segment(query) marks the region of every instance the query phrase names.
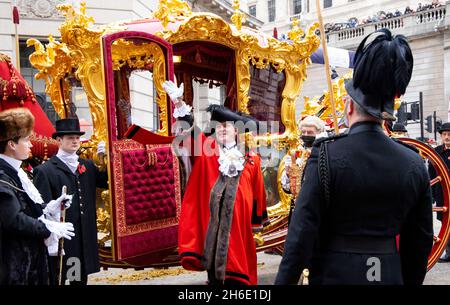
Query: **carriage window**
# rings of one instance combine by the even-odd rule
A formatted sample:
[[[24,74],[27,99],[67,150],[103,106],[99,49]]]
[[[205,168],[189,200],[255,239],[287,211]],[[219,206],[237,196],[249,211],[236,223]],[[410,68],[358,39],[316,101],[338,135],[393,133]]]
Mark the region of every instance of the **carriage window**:
[[[268,131],[272,133],[284,132],[284,127],[281,121],[281,114],[282,94],[285,84],[285,76],[284,72],[279,73],[272,67],[264,69],[257,69],[254,65],[250,65],[250,70],[251,80],[249,94],[250,100],[248,106],[249,113],[260,121],[267,121]]]
[[[272,134],[282,133],[285,129],[281,121],[281,114],[282,94],[285,84],[285,76],[284,72],[279,73],[272,67],[264,69],[257,69],[254,65],[250,65],[250,73],[251,77],[249,94],[250,100],[248,106],[248,110],[252,116],[266,124],[266,130],[260,129],[260,133],[270,132]],[[267,147],[260,147],[259,152],[262,158],[262,169],[266,191],[268,207],[274,205],[280,201],[280,197],[277,186],[278,182],[277,177],[281,159],[285,152],[277,149],[276,143],[272,143],[272,145]]]
[[[279,151],[278,149],[273,146],[268,147],[260,147],[258,151],[261,156],[261,168],[263,176],[266,193],[267,206],[271,206],[275,205],[280,202],[281,199],[278,188],[278,172],[282,161],[282,157],[286,154],[286,150]]]
[[[155,86],[154,86],[152,73],[149,71],[132,71],[129,78],[130,98],[130,123],[135,124],[154,132],[158,130],[159,126],[158,107],[157,108],[156,97],[157,95]]]

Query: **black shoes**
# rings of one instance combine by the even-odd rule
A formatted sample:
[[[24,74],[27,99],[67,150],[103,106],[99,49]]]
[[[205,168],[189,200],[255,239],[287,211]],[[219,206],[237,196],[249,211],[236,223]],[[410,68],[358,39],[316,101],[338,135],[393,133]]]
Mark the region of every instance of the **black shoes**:
[[[450,256],[445,256],[441,258],[439,258],[438,262],[441,263],[443,263],[450,262]]]
[[[439,259],[438,262],[443,263],[450,262],[450,255],[449,253],[450,251],[445,251],[445,255],[444,253]]]

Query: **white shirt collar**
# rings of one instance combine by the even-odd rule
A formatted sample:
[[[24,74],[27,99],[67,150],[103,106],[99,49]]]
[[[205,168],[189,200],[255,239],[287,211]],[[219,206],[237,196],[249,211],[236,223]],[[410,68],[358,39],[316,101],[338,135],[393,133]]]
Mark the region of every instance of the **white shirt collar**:
[[[76,171],[79,163],[78,161],[79,157],[76,153],[77,152],[71,153],[69,153],[65,151],[60,148],[56,156],[63,162],[67,165],[72,172],[73,174]]]
[[[227,143],[223,145],[225,147],[223,148],[229,149],[234,148],[232,147],[236,146],[236,142],[234,140],[233,142]]]
[[[18,160],[3,154],[0,154],[0,159],[2,159],[10,165],[18,172],[21,166],[22,162],[21,160]]]

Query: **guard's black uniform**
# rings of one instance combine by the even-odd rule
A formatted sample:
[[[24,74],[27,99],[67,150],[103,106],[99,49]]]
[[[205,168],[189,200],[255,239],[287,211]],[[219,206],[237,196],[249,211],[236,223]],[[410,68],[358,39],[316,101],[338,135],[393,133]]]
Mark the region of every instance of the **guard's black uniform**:
[[[444,203],[444,195],[441,183],[437,183],[432,186],[432,190],[433,200],[438,207],[442,207]],[[441,157],[445,163],[447,167],[448,172],[450,168],[450,149],[446,148],[445,145],[440,145],[435,148],[435,150]],[[450,239],[447,243],[446,248],[445,255],[439,259],[440,262],[450,262]],[[436,178],[437,174],[435,168],[430,164],[428,168],[430,179]],[[437,219],[442,221],[442,212],[437,212]],[[447,122],[443,125],[448,124]]]
[[[285,245],[285,251],[276,280],[276,284],[297,284],[303,268],[310,268],[310,284],[421,284],[425,277],[428,256],[431,250],[433,237],[431,193],[427,170],[422,159],[413,148],[397,142],[385,136],[380,125],[373,122],[361,122],[353,125],[347,135],[316,141],[307,165],[302,189],[298,198]],[[328,150],[328,179],[319,173],[319,153],[321,145],[326,145]],[[329,187],[328,205],[324,183],[327,179]],[[397,234],[400,240],[398,251],[395,243]],[[382,269],[378,275],[376,269],[378,265]]]
[[[436,183],[438,184],[433,185],[432,190],[434,201],[436,201],[436,205],[439,206],[443,206],[443,192],[442,187],[440,183]],[[441,157],[445,163],[447,167],[447,170],[450,169],[450,149],[446,149],[444,145],[440,145],[435,148],[435,150]],[[437,175],[435,169],[430,163],[429,170],[430,179],[434,179]],[[437,213],[437,218],[442,221],[442,212],[438,212],[440,213]]]

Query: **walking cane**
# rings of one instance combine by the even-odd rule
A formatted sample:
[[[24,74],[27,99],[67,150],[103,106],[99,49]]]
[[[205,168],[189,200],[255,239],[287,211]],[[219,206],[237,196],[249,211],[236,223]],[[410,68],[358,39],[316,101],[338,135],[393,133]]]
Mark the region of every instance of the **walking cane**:
[[[332,82],[331,75],[329,60],[327,44],[322,15],[320,5],[320,1],[316,0],[316,7],[318,18],[322,43],[324,62],[326,72],[329,94],[330,102],[332,109],[332,113],[334,124],[335,134],[339,136],[339,129],[337,116]]]
[[[58,285],[63,285],[62,280],[63,260],[63,251],[64,241],[64,237],[61,237],[59,241],[58,247],[59,267]],[[61,201],[60,212],[60,222],[63,223],[65,222],[65,201],[63,201],[62,203]],[[67,187],[63,186],[62,190],[62,194],[66,195],[67,191]]]

